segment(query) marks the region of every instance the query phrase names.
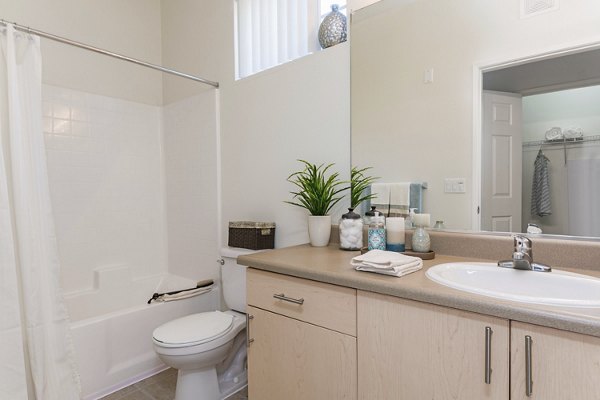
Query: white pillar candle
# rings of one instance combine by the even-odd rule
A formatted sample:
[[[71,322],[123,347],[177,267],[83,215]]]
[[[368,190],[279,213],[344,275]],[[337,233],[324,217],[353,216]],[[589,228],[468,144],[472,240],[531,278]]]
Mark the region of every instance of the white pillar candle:
[[[401,244],[405,244],[405,221],[403,217],[388,217],[386,220],[387,240],[387,243]]]
[[[413,218],[413,225],[415,226],[428,227],[430,226],[430,214],[415,214]]]

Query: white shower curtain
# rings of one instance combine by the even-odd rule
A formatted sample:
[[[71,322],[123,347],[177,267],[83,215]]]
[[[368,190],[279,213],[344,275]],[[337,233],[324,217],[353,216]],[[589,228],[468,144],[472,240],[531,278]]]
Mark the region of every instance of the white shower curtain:
[[[49,194],[46,159],[41,122],[41,58],[39,37],[16,32],[12,25],[0,25],[0,285],[0,399],[21,400],[68,400],[80,398],[80,386],[69,329],[69,319],[59,286],[59,259]]]
[[[581,236],[597,237],[600,236],[600,184],[600,159],[577,159],[567,161],[568,175],[568,199],[569,229],[568,234],[572,235]]]

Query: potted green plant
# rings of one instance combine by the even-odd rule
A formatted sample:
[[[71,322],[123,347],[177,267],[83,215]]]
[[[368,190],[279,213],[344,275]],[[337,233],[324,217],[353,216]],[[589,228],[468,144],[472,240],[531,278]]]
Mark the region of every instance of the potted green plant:
[[[351,168],[350,191],[350,205],[351,209],[355,209],[364,201],[373,199],[377,196],[373,193],[369,194],[363,194],[366,189],[379,178],[377,177],[366,176],[365,171],[373,168],[371,167],[359,168],[355,166]]]
[[[364,201],[374,198],[376,194],[364,194],[366,189],[378,178],[365,175],[365,172],[372,167],[359,168],[355,166],[351,168],[350,185],[350,208],[348,208],[348,213],[343,214],[339,223],[340,245],[340,249],[345,250],[360,250],[363,245],[363,222],[361,216],[353,211]]]
[[[292,201],[285,201],[289,204],[304,208],[309,211],[308,224],[310,241],[311,245],[317,247],[326,246],[329,241],[331,230],[331,217],[329,213],[334,206],[344,197],[340,194],[349,188],[339,179],[339,173],[335,172],[330,173],[329,170],[335,164],[319,165],[313,164],[304,160],[297,160],[304,164],[303,170],[292,173],[286,180],[296,186],[297,190],[290,192],[293,196]]]

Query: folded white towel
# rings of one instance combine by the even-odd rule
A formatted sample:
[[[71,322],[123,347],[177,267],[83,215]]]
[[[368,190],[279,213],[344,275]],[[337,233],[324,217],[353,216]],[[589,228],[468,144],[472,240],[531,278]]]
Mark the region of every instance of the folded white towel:
[[[356,270],[361,271],[373,272],[400,277],[422,269],[423,262],[420,258],[408,256],[395,252],[379,250],[372,250],[364,254],[356,257],[351,260],[351,264]]]

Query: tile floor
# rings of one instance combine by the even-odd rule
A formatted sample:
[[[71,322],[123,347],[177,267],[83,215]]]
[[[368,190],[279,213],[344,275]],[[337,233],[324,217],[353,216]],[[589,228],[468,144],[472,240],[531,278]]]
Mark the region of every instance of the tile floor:
[[[173,369],[168,369],[158,374],[148,378],[102,398],[102,400],[173,400],[175,395],[175,391],[177,376],[177,370]],[[231,397],[227,400],[248,400],[247,388]]]

